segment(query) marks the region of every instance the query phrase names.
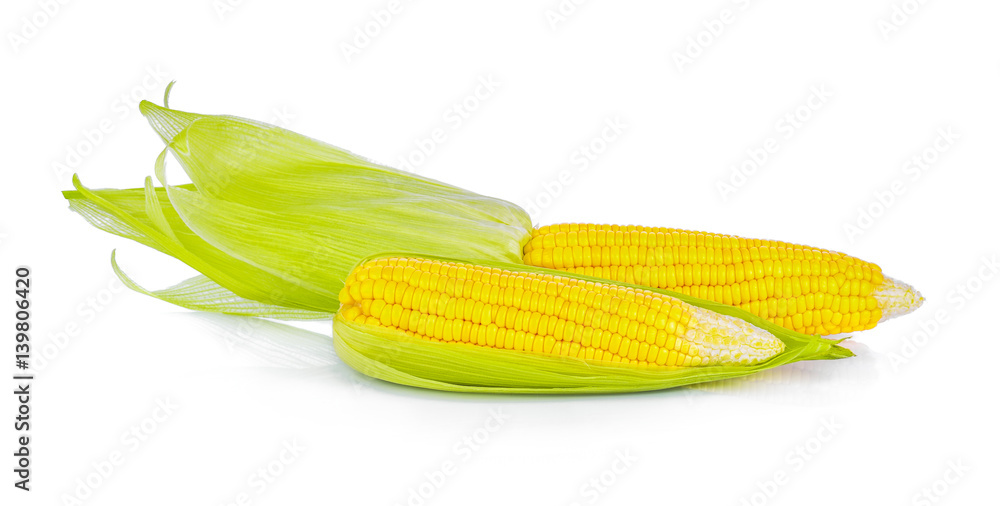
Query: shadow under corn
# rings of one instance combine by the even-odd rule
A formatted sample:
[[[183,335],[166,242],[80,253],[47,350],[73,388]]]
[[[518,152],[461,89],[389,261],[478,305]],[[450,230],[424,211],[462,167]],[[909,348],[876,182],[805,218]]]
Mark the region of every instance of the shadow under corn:
[[[343,382],[358,392],[367,391],[456,402],[477,402],[562,403],[602,397],[680,401],[682,405],[694,405],[699,398],[718,396],[737,397],[781,404],[802,405],[819,405],[834,404],[849,399],[878,380],[882,357],[860,343],[849,341],[842,343],[857,355],[846,359],[796,362],[743,377],[704,383],[666,390],[612,394],[545,395],[465,393],[442,392],[400,385],[374,379],[357,372],[338,358],[334,350],[330,321],[301,324],[319,328],[326,327],[326,333],[305,329],[296,325],[257,318],[208,313],[184,313],[185,317],[191,318],[225,349],[249,361],[250,366],[270,369],[288,377]]]

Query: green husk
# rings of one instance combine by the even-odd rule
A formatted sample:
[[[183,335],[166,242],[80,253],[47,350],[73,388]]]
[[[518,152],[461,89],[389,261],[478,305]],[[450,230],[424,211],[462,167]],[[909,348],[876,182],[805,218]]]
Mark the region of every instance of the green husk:
[[[145,189],[111,190],[91,190],[84,187],[75,176],[73,180],[77,190],[63,192],[72,209],[97,228],[138,242],[181,260],[203,274],[166,290],[151,292],[140,287],[121,271],[112,255],[113,268],[125,285],[143,293],[189,309],[211,311],[238,315],[279,317],[291,319],[309,319],[328,318],[332,312],[322,312],[274,303],[282,297],[286,300],[303,298],[307,295],[295,290],[289,296],[276,291],[294,289],[280,278],[230,256],[202,240],[185,225],[167,199],[166,191],[162,188],[155,189],[155,199],[150,197]],[[160,212],[171,233],[167,234],[157,228],[155,221],[147,213],[147,207],[152,202],[159,202]]]
[[[399,331],[334,319],[334,344],[339,357],[353,368],[367,375],[398,384],[445,391],[472,392],[552,394],[628,392],[663,389],[710,381],[740,377],[797,361],[852,357],[853,353],[832,340],[802,334],[781,327],[738,308],[699,299],[678,293],[519,264],[485,261],[481,265],[523,272],[540,273],[649,290],[678,298],[693,305],[740,318],[775,335],[785,343],[785,350],[767,361],[751,366],[727,366],[681,367],[669,369],[641,369],[591,364],[576,358],[547,356],[515,351],[429,341],[407,336]],[[454,258],[428,257],[447,262],[465,262]],[[382,254],[372,258],[402,256],[398,254]]]
[[[388,250],[447,255],[468,259],[518,261],[532,229],[528,213],[513,204],[371,162],[349,152],[274,126],[230,116],[208,116],[165,109],[144,101],[139,108],[168,146],[156,161],[155,173],[165,188],[154,188],[150,180],[142,190],[89,190],[74,176],[75,191],[63,192],[71,207],[96,227],[137,241],[179,259],[202,273],[208,280],[188,281],[220,295],[218,302],[187,287],[154,292],[138,288],[142,292],[181,306],[233,314],[273,314],[296,310],[292,317],[330,316],[339,308],[338,294],[350,268],[361,257]],[[174,186],[167,184],[164,167],[167,152],[174,154],[194,184]],[[139,287],[116,269],[129,286]]]

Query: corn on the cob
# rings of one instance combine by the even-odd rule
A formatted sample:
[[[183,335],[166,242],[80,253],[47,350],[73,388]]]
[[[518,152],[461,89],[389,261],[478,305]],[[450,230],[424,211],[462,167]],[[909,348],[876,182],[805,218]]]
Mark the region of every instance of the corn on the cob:
[[[782,242],[667,228],[574,224],[563,224],[537,228],[524,250],[524,263],[623,282],[665,289],[742,308],[786,328],[809,334],[826,335],[870,329],[880,321],[914,311],[924,300],[913,287],[883,275],[879,266],[842,253]]]
[[[350,274],[340,295],[341,307],[337,319],[396,329],[420,339],[583,359],[587,361],[650,368],[722,365],[750,365],[765,361],[784,350],[782,340],[742,320],[699,308],[659,293],[607,283],[593,283],[572,278],[416,258],[384,258],[363,263]]]

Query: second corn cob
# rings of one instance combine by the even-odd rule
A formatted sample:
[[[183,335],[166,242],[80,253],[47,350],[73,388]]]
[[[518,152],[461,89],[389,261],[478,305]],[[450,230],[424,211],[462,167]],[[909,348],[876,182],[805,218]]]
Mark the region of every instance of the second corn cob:
[[[924,300],[911,286],[885,276],[878,265],[837,252],[788,243],[668,228],[606,225],[563,224],[537,228],[524,250],[524,262],[528,264],[669,290],[738,307],[790,329],[805,333],[826,335],[871,329],[880,321],[914,311]]]

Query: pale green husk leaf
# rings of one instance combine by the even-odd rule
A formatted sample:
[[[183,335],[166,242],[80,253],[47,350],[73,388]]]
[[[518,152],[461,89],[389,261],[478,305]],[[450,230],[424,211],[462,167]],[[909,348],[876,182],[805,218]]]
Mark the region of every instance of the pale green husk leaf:
[[[202,291],[197,293],[190,288],[183,290],[148,291],[140,287],[114,265],[115,270],[125,285],[143,293],[186,308],[231,314],[268,316],[297,314],[296,319],[328,318],[334,311],[322,312],[270,303],[284,295],[276,291],[281,287],[290,288],[282,279],[230,256],[207,243],[190,230],[171,207],[164,188],[156,188],[154,200],[147,191],[141,188],[122,190],[113,189],[91,190],[85,187],[74,176],[74,184],[78,190],[63,192],[72,209],[97,228],[138,242],[174,257],[201,272],[208,279],[199,283]],[[170,231],[169,235],[158,229],[157,221],[146,214],[151,202],[159,202],[160,212]],[[249,306],[238,301],[252,301],[257,308],[248,312],[241,309]],[[292,297],[299,298],[307,296],[299,290],[292,292]]]
[[[276,312],[285,307],[313,314],[333,314],[339,307],[338,294],[350,268],[360,258],[386,250],[455,256],[469,260],[520,261],[522,248],[530,237],[531,223],[526,212],[514,204],[377,164],[338,148],[274,126],[230,116],[212,116],[169,110],[144,101],[139,108],[168,146],[155,163],[156,176],[166,188],[155,188],[148,179],[145,188],[126,190],[89,190],[74,177],[76,191],[64,192],[72,208],[97,227],[137,241],[180,259],[232,294],[216,302],[200,293],[196,302],[192,290],[143,292],[181,306],[197,303],[199,309],[240,314],[244,298]],[[167,151],[177,159],[194,184],[174,186],[167,184],[165,166]]]

